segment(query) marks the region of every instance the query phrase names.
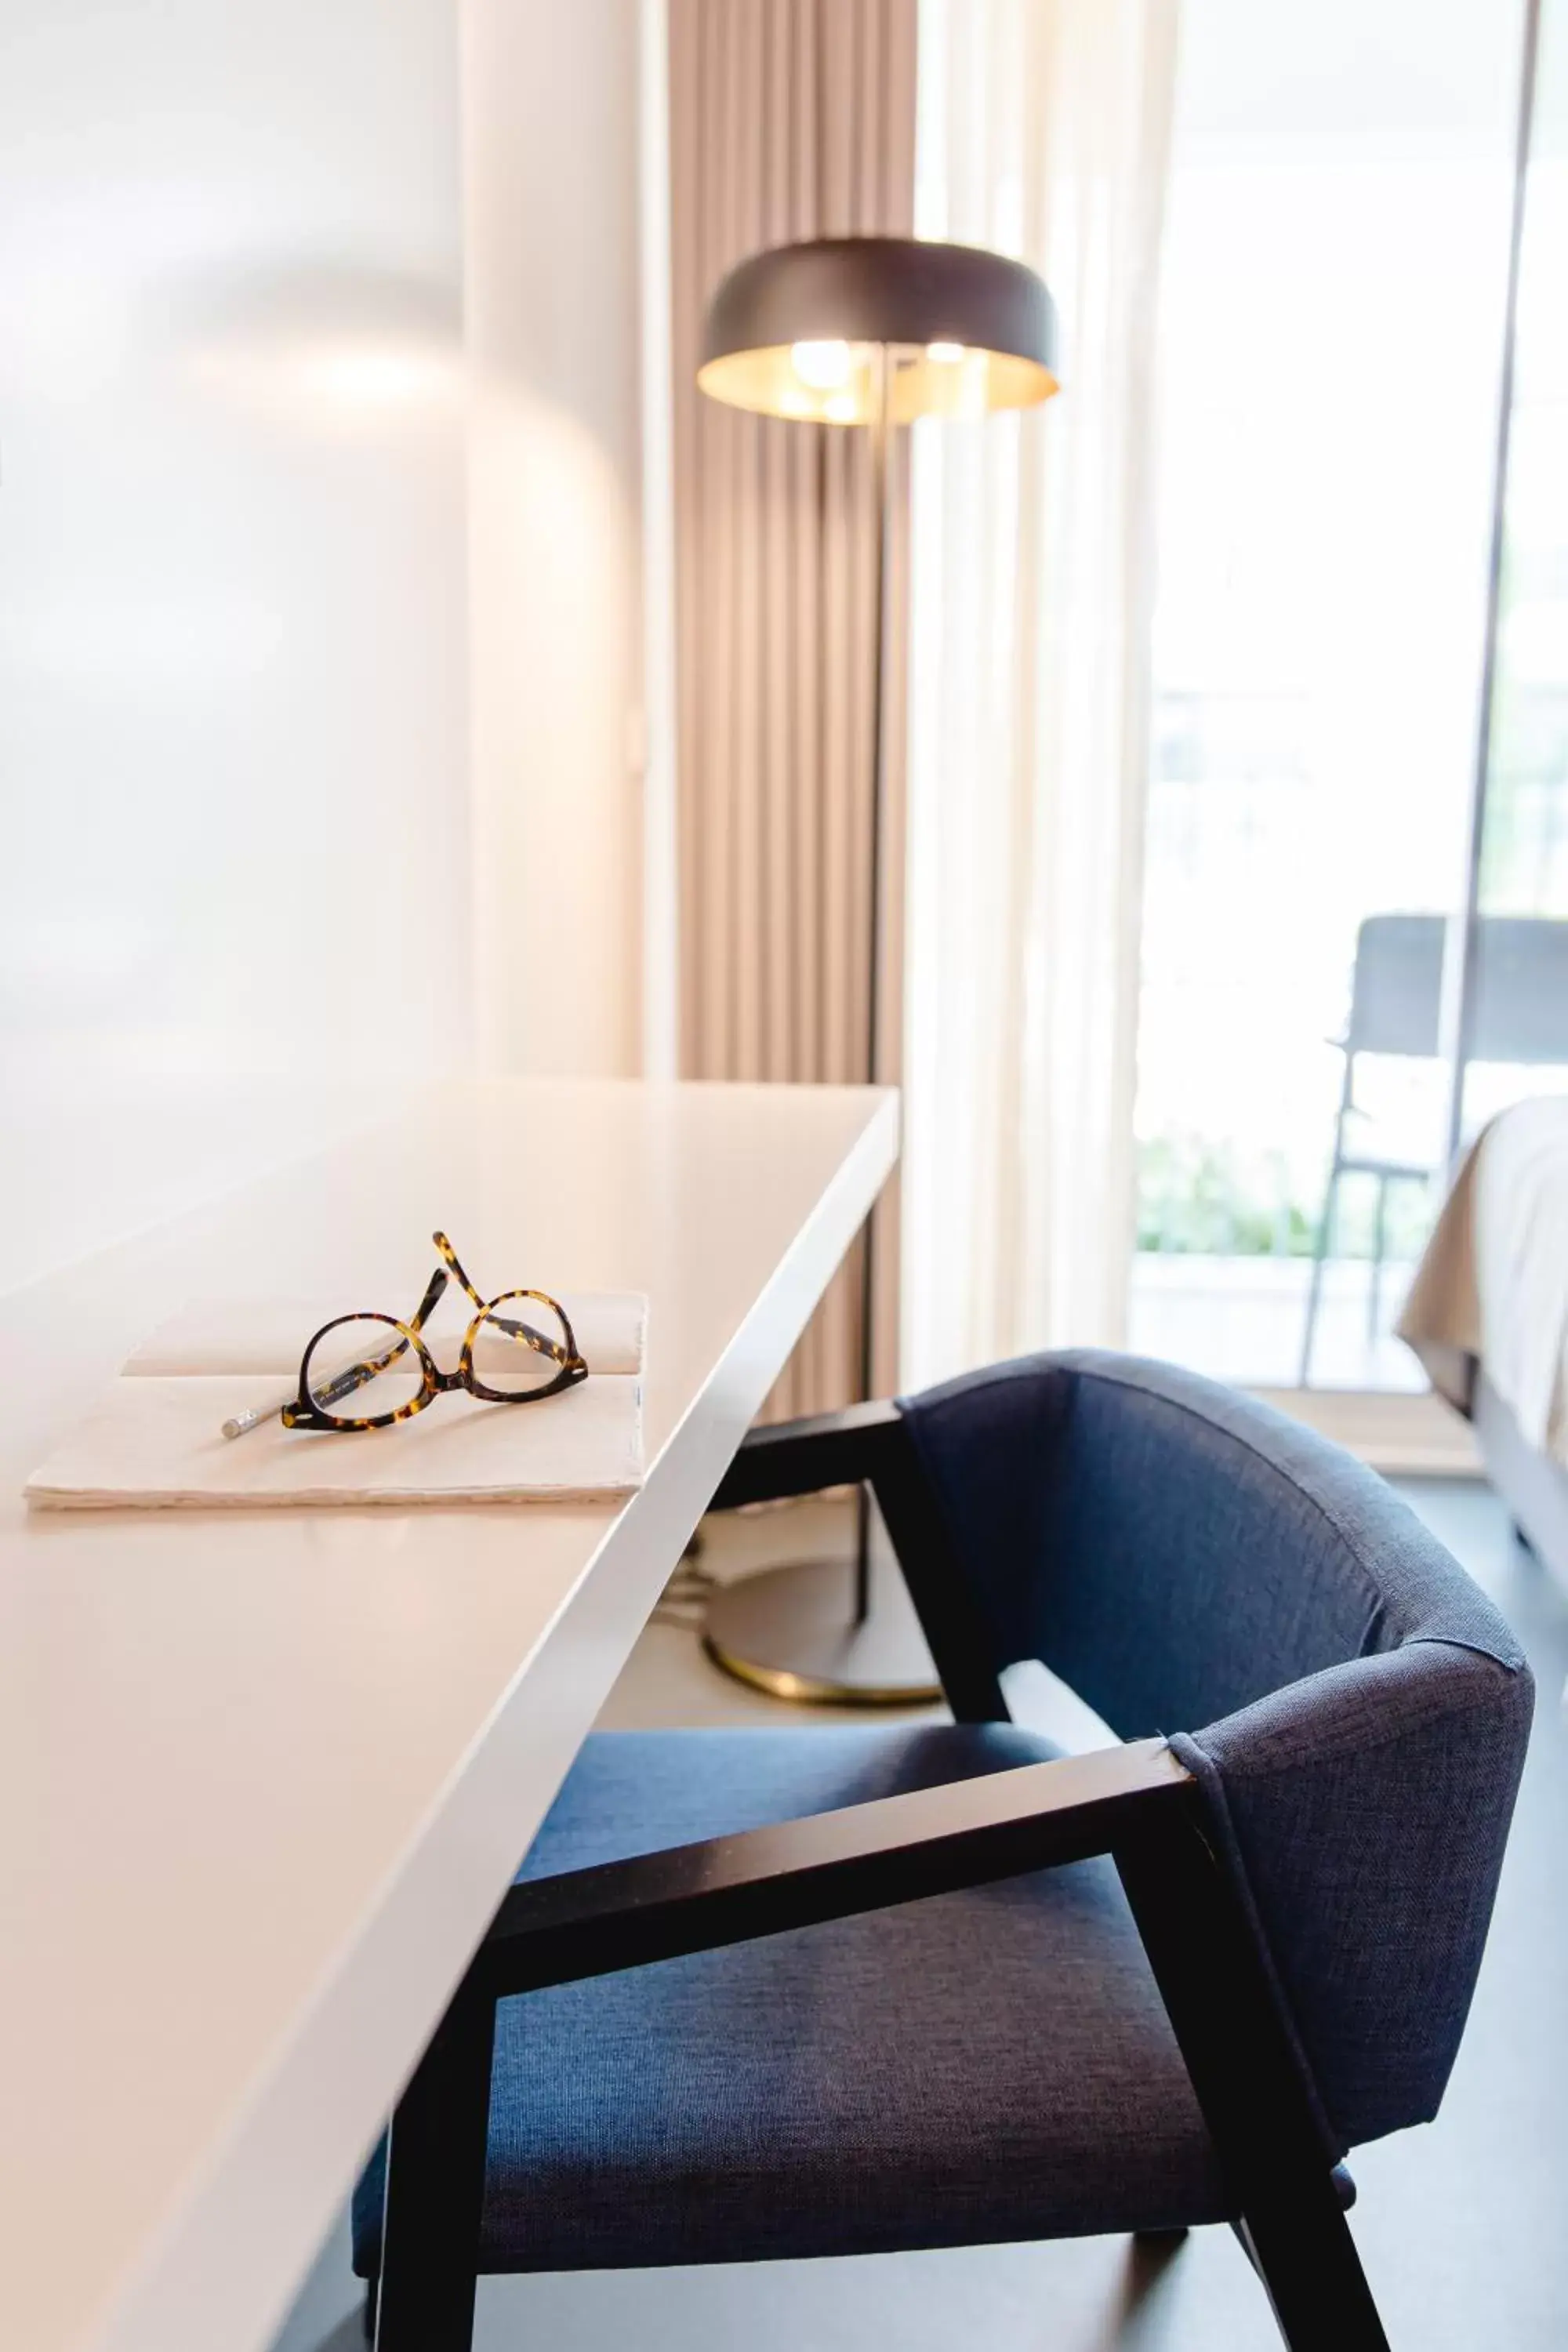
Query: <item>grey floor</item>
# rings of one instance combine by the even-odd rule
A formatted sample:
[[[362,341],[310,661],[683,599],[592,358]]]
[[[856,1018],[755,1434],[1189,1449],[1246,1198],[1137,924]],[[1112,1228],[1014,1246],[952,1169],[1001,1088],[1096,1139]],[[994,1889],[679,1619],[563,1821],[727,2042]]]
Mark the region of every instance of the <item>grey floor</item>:
[[[1479,1485],[1421,1483],[1400,1489],[1504,1609],[1529,1648],[1540,1685],[1535,1733],[1491,1938],[1465,2044],[1438,2123],[1359,2152],[1352,2162],[1362,2195],[1352,2222],[1394,2350],[1554,2352],[1568,2340],[1568,1737],[1561,1701],[1568,1663],[1568,1599],[1512,1540],[1501,1507]],[[896,2352],[951,2352],[956,2345],[1014,2352],[1259,2352],[1279,2343],[1257,2285],[1228,2231],[1197,2232],[1167,2261],[1149,2262],[1121,2239],[813,2263],[482,2282],[475,2352],[720,2352],[742,2342],[753,2352],[858,2352],[869,2337]],[[621,1725],[728,1720],[776,1711],[708,1667],[684,1627],[650,1626],[605,1713]],[[340,2221],[273,2352],[359,2352],[357,2297]],[[770,1514],[725,1525],[723,1573],[812,1533],[808,1514]]]

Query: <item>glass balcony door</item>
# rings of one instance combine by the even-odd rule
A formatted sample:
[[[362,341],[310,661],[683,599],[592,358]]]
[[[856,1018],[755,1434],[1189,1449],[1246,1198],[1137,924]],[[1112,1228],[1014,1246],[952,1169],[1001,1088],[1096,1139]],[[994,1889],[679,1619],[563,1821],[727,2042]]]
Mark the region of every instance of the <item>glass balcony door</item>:
[[[1339,0],[1296,16],[1239,0],[1188,0],[1163,296],[1160,555],[1137,1118],[1141,1195],[1131,1344],[1255,1386],[1419,1387],[1422,1376],[1391,1331],[1446,1177],[1449,1099],[1445,955],[1467,890],[1489,617],[1488,583],[1515,170],[1522,8],[1487,0]],[[1519,364],[1521,520],[1510,534],[1492,729],[1499,784],[1482,824],[1482,908],[1556,912],[1568,887],[1568,536],[1562,528],[1565,336],[1560,302]],[[1563,190],[1542,157],[1535,257],[1521,283],[1563,284]],[[1467,1126],[1521,1075],[1476,1067],[1462,1091]]]
[[[1459,1096],[1462,1131],[1471,1135],[1496,1111],[1523,1096],[1568,1090],[1568,9],[1562,0],[1544,0],[1539,19],[1512,345],[1511,400],[1504,470],[1491,699],[1483,794],[1478,814],[1479,850],[1464,1042],[1468,1050]]]

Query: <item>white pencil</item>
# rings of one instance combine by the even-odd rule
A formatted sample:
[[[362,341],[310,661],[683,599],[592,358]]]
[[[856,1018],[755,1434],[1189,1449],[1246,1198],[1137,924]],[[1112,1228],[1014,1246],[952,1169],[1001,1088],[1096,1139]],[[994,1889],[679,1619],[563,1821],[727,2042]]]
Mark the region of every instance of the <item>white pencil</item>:
[[[220,1433],[226,1439],[237,1438],[254,1429],[263,1422],[277,1416],[289,1405],[296,1402],[299,1394],[299,1385],[297,1378],[270,1402],[258,1403],[225,1421]]]
[[[260,1402],[223,1422],[221,1434],[227,1439],[237,1438],[279,1414],[300,1399],[299,1382],[297,1379],[270,1401]],[[339,1364],[335,1371],[321,1383],[319,1373],[312,1385],[317,1402],[337,1402],[336,1385],[349,1372],[359,1372],[364,1370],[357,1349]],[[353,1393],[353,1386],[340,1391],[343,1394]]]

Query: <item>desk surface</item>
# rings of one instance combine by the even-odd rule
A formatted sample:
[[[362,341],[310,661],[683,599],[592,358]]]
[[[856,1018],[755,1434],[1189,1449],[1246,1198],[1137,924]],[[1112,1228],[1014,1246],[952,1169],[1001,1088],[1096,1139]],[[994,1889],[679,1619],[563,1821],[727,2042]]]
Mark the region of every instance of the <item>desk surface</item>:
[[[401,1102],[388,1125],[0,1303],[6,1400],[0,1462],[0,2340],[30,2352],[249,2352],[265,2342],[739,1441],[894,1160],[896,1098],[869,1089],[677,1087],[517,1081],[439,1088]],[[647,1486],[621,1505],[242,1514],[24,1515],[16,1493],[53,1435],[162,1317],[189,1299],[339,1289],[351,1307],[395,1267],[413,1296],[441,1224],[484,1281],[647,1291]]]

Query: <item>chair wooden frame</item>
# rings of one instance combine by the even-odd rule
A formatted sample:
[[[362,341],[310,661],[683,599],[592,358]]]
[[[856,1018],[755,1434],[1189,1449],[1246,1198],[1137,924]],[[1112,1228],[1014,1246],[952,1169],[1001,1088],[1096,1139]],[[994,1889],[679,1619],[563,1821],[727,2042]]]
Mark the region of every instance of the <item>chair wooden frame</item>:
[[[1305,2082],[1237,1891],[1213,1835],[1202,1790],[1162,1739],[1155,1738],[874,1801],[512,1886],[395,2110],[388,2153],[380,2280],[366,2307],[377,2352],[470,2352],[485,2174],[496,2002],[513,1996],[1105,1854],[1113,1858],[1221,2165],[1240,2238],[1268,2294],[1289,2352],[1388,2352]],[[866,1480],[874,1490],[957,1719],[1007,1720],[1006,1703],[911,1440],[895,1404],[876,1403],[754,1433],[714,1496],[716,1508]]]

